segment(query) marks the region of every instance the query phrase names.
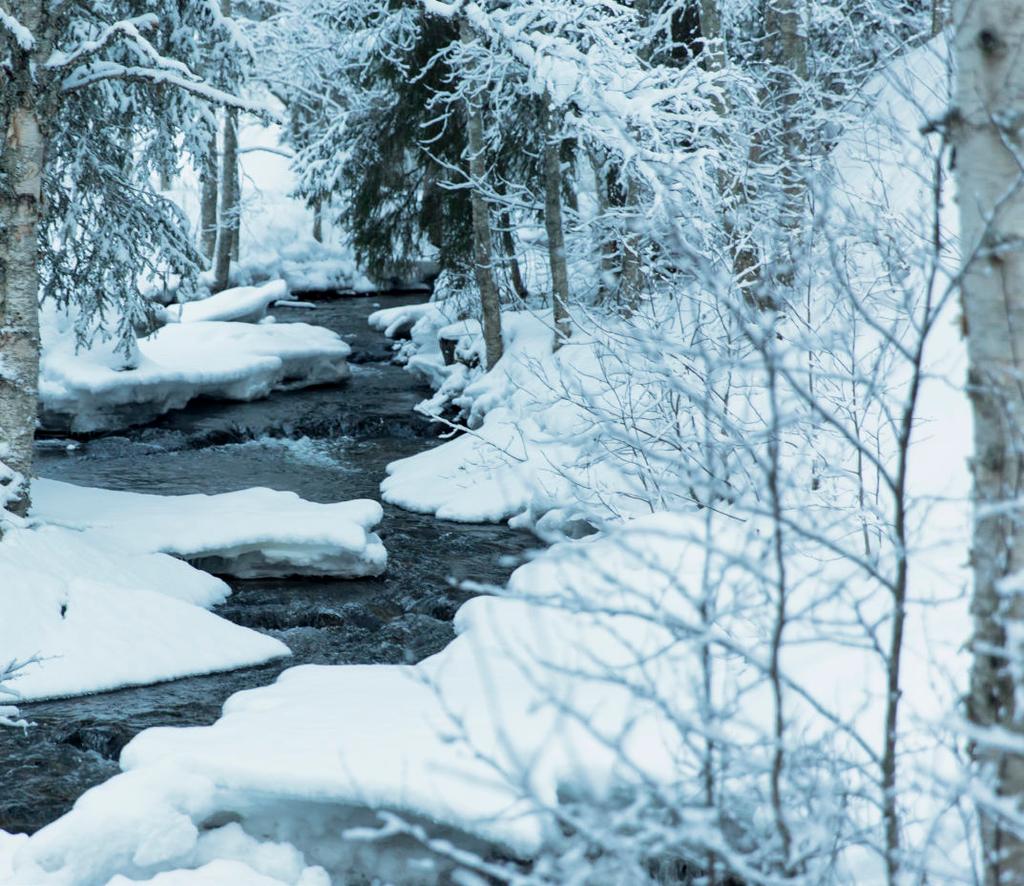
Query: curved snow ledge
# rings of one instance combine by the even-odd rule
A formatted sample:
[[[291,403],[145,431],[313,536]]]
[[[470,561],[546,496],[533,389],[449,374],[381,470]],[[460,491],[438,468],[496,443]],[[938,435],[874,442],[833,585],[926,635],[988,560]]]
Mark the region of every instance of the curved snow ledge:
[[[255,665],[290,654],[288,647],[274,638],[236,625],[201,608],[222,601],[230,591],[223,582],[165,554],[142,553],[91,533],[44,525],[36,529],[8,528],[0,545],[0,644],[4,657],[22,659],[38,654],[42,660],[25,668],[11,686],[26,701],[86,694]]]
[[[188,560],[202,569],[243,578],[297,575],[355,577],[380,575],[386,568],[387,556],[383,543],[373,530],[384,514],[379,503],[367,499],[325,504],[302,500],[296,493],[257,488],[216,495],[160,496],[83,487],[41,478],[33,484],[33,516],[48,522],[88,531],[90,538],[109,539],[134,551],[167,553]]]
[[[171,322],[190,323],[212,321],[256,322],[265,317],[270,306],[275,302],[289,297],[288,285],[283,279],[276,279],[262,285],[239,287],[228,289],[201,300],[169,305],[166,310],[166,315]]]
[[[48,429],[76,432],[113,430],[147,422],[171,410],[182,408],[198,396],[242,401],[258,399],[283,386],[298,387],[343,381],[350,375],[346,360],[351,348],[332,330],[301,323],[268,324],[207,321],[171,324],[140,340],[138,366],[123,370],[111,365],[110,355],[91,350],[74,353],[73,337],[44,334],[44,348],[40,379],[41,425]]]

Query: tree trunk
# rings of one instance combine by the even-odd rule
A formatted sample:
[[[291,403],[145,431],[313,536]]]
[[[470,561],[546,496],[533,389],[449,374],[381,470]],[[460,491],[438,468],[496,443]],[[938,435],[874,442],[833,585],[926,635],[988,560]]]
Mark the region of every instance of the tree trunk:
[[[529,297],[529,292],[525,284],[518,258],[515,239],[512,229],[512,223],[510,215],[507,209],[503,209],[500,218],[500,238],[508,266],[513,290],[517,298],[523,301],[527,301]]]
[[[314,204],[313,210],[314,214],[312,235],[315,241],[319,243],[323,243],[322,220],[322,205],[319,199]]]
[[[802,85],[807,78],[806,44],[802,12],[803,0],[767,0],[764,17],[769,68],[768,85],[771,103],[777,115],[780,128],[777,145],[780,158],[782,193],[779,221],[783,232],[779,240],[782,252],[780,272],[775,276],[784,285],[791,285],[797,257],[793,249],[793,233],[799,230],[804,221],[806,205],[806,183],[803,169],[806,150],[798,107]]]
[[[232,120],[231,128],[233,140],[232,144],[236,161],[232,165],[234,180],[232,191],[234,199],[234,210],[229,217],[231,233],[231,260],[235,262],[239,260],[240,252],[241,194],[241,168],[238,150],[239,145],[238,136],[239,127],[238,110],[233,108],[227,111]]]
[[[621,246],[622,254],[619,292],[624,311],[628,314],[633,312],[638,305],[643,287],[643,272],[640,254],[642,238],[635,228],[639,223],[640,191],[638,181],[625,169],[626,175],[625,184],[626,230],[623,236]],[[644,31],[638,55],[645,62],[651,61],[653,50],[648,30],[650,26],[652,9],[650,0],[637,0],[636,8],[641,27]]]
[[[214,143],[201,161],[200,176],[200,250],[207,262],[211,264],[214,260],[217,236],[217,207],[219,182],[217,150],[214,138]]]
[[[0,243],[0,461],[19,475],[7,490],[0,489],[0,505],[17,514],[24,515],[30,506],[29,481],[32,473],[33,444],[37,413],[40,340],[38,314],[39,282],[39,226],[42,214],[42,181],[46,158],[46,143],[39,107],[40,99],[31,69],[38,60],[30,51],[14,48],[8,62],[11,74],[4,88],[4,121],[6,134],[0,166],[8,185],[0,191],[0,219],[3,225],[3,239]],[[45,43],[39,34],[43,16],[43,4],[38,1],[13,3],[12,13],[38,39],[34,55],[41,55]]]
[[[568,311],[569,291],[561,202],[561,141],[558,117],[551,107],[550,97],[545,95],[543,99],[544,143],[545,221],[552,286],[552,302],[555,331],[554,350],[558,349],[569,337],[571,329]]]
[[[597,245],[600,257],[599,272],[600,276],[597,301],[602,304],[606,303],[611,295],[617,288],[621,263],[619,245],[617,239],[610,235],[609,229],[602,224]],[[613,205],[621,205],[623,201],[616,198],[618,190],[615,178],[615,170],[610,168],[607,157],[603,157],[593,148],[588,154],[594,177],[598,214],[599,219],[607,220]]]
[[[620,276],[620,297],[624,311],[628,314],[633,312],[639,303],[641,292],[643,288],[643,276],[640,255],[640,234],[630,228],[624,233],[621,246],[622,254]],[[638,221],[636,212],[639,202],[636,184],[631,180],[627,186],[626,205],[630,211],[626,221],[627,225],[633,225]]]
[[[235,246],[235,240],[238,210],[237,177],[237,109],[230,108],[225,111],[223,131],[223,148],[221,161],[219,221],[217,231],[214,265],[214,291],[222,291],[230,286],[230,264]]]
[[[760,262],[757,250],[733,220],[743,214],[737,211],[747,200],[742,185],[737,181],[731,181],[725,171],[718,173],[718,184],[721,198],[730,203],[723,215],[723,229],[732,264],[733,278],[745,294],[757,280],[757,270]],[[700,22],[701,36],[704,42],[702,49],[703,67],[710,72],[722,70],[728,62],[718,4],[719,0],[702,0],[700,8]],[[717,103],[717,111],[723,118],[731,112],[727,97]]]
[[[503,354],[500,308],[500,301],[494,275],[492,238],[487,204],[478,186],[486,174],[483,138],[483,117],[478,95],[466,97],[467,135],[470,173],[471,179],[471,202],[475,275],[481,301],[482,326],[486,353],[486,369],[491,370]],[[471,26],[463,18],[460,23],[461,39],[469,43],[473,38]]]
[[[1019,512],[1024,480],[1024,392],[1021,386],[1024,363],[1024,184],[1015,151],[1019,149],[1018,121],[1024,111],[1024,67],[1018,62],[1024,45],[1024,0],[959,0],[954,19],[960,23],[955,48],[958,75],[955,130],[962,249],[966,264],[961,290],[968,333],[969,383],[974,419],[974,519],[972,548],[974,637],[968,716],[983,733],[971,749],[982,776],[996,795],[1013,798],[1017,808],[1024,797],[1024,756],[1007,750],[1008,741],[986,742],[984,730],[1007,731],[1024,740],[1024,713],[1017,704],[1015,679],[1022,662],[1021,627],[1024,609],[1020,592],[1001,586],[1001,579],[1024,570],[1024,516]],[[986,885],[995,886],[1024,883],[1024,844],[1020,834],[983,806],[980,811]]]
[[[719,0],[701,0],[699,16],[702,45],[701,51],[703,59],[703,68],[709,71],[721,70],[725,63],[725,53],[721,17],[718,7]]]

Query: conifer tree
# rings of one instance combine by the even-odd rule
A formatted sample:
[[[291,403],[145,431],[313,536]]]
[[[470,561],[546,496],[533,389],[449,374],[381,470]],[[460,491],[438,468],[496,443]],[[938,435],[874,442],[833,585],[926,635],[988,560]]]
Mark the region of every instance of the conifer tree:
[[[201,262],[182,212],[154,188],[155,178],[177,165],[180,138],[189,152],[198,155],[208,149],[214,130],[213,105],[240,105],[240,99],[198,77],[209,40],[227,59],[223,83],[237,82],[244,66],[245,41],[238,28],[209,0],[145,3],[128,0],[75,0],[55,6],[38,0],[14,0],[0,16],[0,53],[5,81],[0,96],[0,118],[7,136],[0,150],[0,449],[6,507],[20,514],[28,510],[39,359],[38,298],[44,296],[76,309],[83,341],[95,334],[103,314],[119,316],[117,333],[127,344],[152,309],[139,288],[146,282],[180,274],[185,292],[193,284]]]

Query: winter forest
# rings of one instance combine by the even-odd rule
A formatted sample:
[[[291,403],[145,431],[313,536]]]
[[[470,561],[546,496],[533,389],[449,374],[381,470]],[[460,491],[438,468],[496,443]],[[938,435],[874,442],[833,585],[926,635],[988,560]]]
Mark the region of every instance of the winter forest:
[[[812,886],[1024,886],[1024,0],[0,0],[0,628],[0,883],[16,886],[432,886]]]

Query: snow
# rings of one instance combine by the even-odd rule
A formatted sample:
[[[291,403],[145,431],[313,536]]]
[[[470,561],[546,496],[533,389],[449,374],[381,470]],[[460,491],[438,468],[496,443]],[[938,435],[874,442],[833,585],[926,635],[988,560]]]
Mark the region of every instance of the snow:
[[[166,314],[170,320],[185,323],[208,321],[232,321],[255,322],[264,318],[270,306],[275,302],[287,298],[289,293],[285,280],[277,279],[259,286],[239,287],[222,291],[205,299],[168,306]]]
[[[465,360],[479,354],[483,347],[476,327],[459,323],[442,325],[438,316],[413,328],[413,342],[418,351],[407,359],[409,369],[435,380],[436,394],[419,405],[420,411],[435,416],[455,407],[467,432],[435,448],[389,464],[381,489],[383,500],[406,509],[458,522],[497,522],[519,517],[521,525],[532,525],[547,513],[558,510],[564,523],[580,518],[598,521],[633,510],[626,498],[634,492],[628,478],[620,476],[611,462],[591,459],[586,452],[596,435],[592,420],[577,403],[614,399],[617,391],[602,367],[602,348],[581,327],[557,354],[551,354],[552,333],[550,312],[508,311],[502,312],[504,355],[489,373],[460,364],[444,366],[436,345],[437,335],[462,335],[456,350]],[[615,508],[579,501],[584,486],[592,488],[591,499],[615,503]],[[634,379],[620,377],[618,386],[632,384]],[[421,340],[429,334],[435,339],[430,345]]]
[[[350,376],[346,360],[351,348],[335,333],[324,328],[298,323],[281,324],[204,321],[171,324],[138,341],[138,357],[125,359],[110,342],[99,342],[77,354],[71,319],[51,308],[43,311],[43,354],[40,380],[41,422],[44,428],[81,433],[117,429],[146,422],[169,411],[181,408],[198,396],[246,401],[261,398],[278,388],[340,382]]]
[[[385,289],[428,289],[424,281],[437,271],[434,263],[428,261],[414,262],[409,276],[374,282],[358,266],[353,253],[340,232],[333,229],[326,211],[323,226],[325,243],[312,238],[314,212],[293,196],[298,184],[290,165],[290,156],[280,147],[281,127],[243,118],[239,132],[241,202],[240,261],[232,263],[230,277],[232,284],[239,287],[255,286],[269,280],[283,279],[290,292],[326,291],[359,294]],[[199,220],[198,181],[193,170],[186,166],[181,177],[167,194],[178,202],[196,229]],[[212,274],[202,278],[209,286],[212,282]]]
[[[270,877],[275,882],[379,876],[385,881],[436,882],[438,871],[404,845],[395,822],[374,844],[362,843],[379,809],[472,849],[490,843],[515,856],[530,857],[562,833],[550,807],[582,798],[599,803],[638,783],[670,788],[697,785],[701,763],[693,725],[700,697],[700,636],[721,650],[721,702],[734,707],[722,738],[748,740],[752,758],[766,752],[773,707],[762,678],[771,613],[751,590],[745,544],[771,532],[754,518],[743,528],[715,518],[714,508],[638,515],[637,488],[608,462],[584,463],[591,429],[576,402],[615,397],[617,384],[604,377],[596,334],[579,320],[570,343],[551,355],[550,317],[523,311],[505,314],[506,355],[490,373],[440,363],[436,337],[455,319],[436,304],[375,314],[370,323],[394,336],[409,331],[408,366],[436,380],[438,394],[420,407],[430,414],[458,408],[469,432],[431,451],[394,463],[382,488],[387,501],[450,519],[591,520],[604,531],[587,539],[558,543],[516,571],[502,595],[471,599],[456,614],[457,638],[444,651],[415,666],[306,666],[287,670],[274,685],[235,694],[213,726],[146,730],[124,748],[122,774],[84,794],[73,811],[18,846],[0,838],[0,883],[103,883],[120,876],[174,883],[206,882],[212,876]],[[915,501],[911,562],[913,595],[908,605],[902,721],[905,737],[903,802],[916,813],[903,838],[910,848],[946,829],[935,814],[937,775],[953,770],[934,734],[957,699],[966,611],[969,407],[962,389],[964,350],[949,316],[942,317],[930,345],[910,484]],[[872,618],[881,592],[848,563],[794,551],[787,564],[795,604],[821,619],[827,635],[811,633],[782,650],[791,742],[843,741],[834,724],[847,723],[876,742],[886,690],[879,658],[857,641],[844,645],[826,632],[844,599],[856,600],[859,619]],[[898,139],[864,165],[904,184],[883,194],[892,211],[923,205],[919,180],[898,174],[908,156]],[[848,882],[880,882],[880,863],[850,854],[839,861]],[[935,84],[934,58],[919,50],[895,68],[926,84]],[[703,585],[714,584],[717,620],[711,628],[702,621]],[[123,506],[87,503],[77,513],[114,520]],[[904,121],[916,121],[920,111],[895,102],[884,108]],[[865,194],[850,161],[842,181],[854,196]],[[271,854],[287,859],[287,870],[264,866]],[[739,809],[748,796],[725,796],[720,802]],[[464,353],[480,347],[467,325]],[[791,816],[816,815],[816,809],[791,809]],[[807,779],[823,775],[808,760]],[[705,573],[714,558],[721,572]]]
[[[606,795],[613,785],[612,771],[625,778],[670,776],[677,761],[656,716],[606,677],[605,664],[613,664],[618,678],[641,666],[642,654],[663,645],[667,632],[643,619],[624,617],[610,630],[603,616],[581,616],[520,600],[483,597],[467,602],[456,618],[458,637],[446,650],[416,666],[303,666],[286,671],[274,685],[236,694],[225,705],[223,717],[211,727],[148,730],[128,744],[120,760],[125,773],[85,794],[71,813],[37,834],[17,859],[16,874],[43,884],[100,882],[120,870],[136,876],[165,866],[189,864],[202,821],[237,817],[246,832],[291,843],[341,881],[359,859],[326,841],[310,821],[358,821],[352,810],[391,809],[448,829],[463,843],[484,839],[522,856],[537,850],[552,824],[543,808],[565,790]],[[606,593],[609,583],[593,584],[594,560],[614,557],[633,566],[633,593],[671,593],[660,566],[675,565],[681,556],[662,517],[632,536],[640,541],[635,550],[606,540],[593,560],[580,561],[564,548],[518,570],[512,584],[540,595],[560,592],[566,580],[581,592]],[[601,738],[608,735],[624,735],[628,767]],[[678,675],[679,662],[671,656],[661,658],[658,673]],[[529,796],[523,796],[519,766],[529,760]],[[573,719],[562,705],[590,712],[589,723]],[[567,677],[551,682],[548,668],[562,667]],[[653,551],[658,563],[644,566]]]
[[[426,325],[420,327],[427,343],[429,339],[428,329],[450,322],[443,303],[431,301],[419,304],[405,305],[377,310],[369,315],[368,322],[371,327],[380,331],[388,338],[395,338],[410,334],[413,328],[421,321],[426,320]]]
[[[87,531],[90,538],[116,540],[128,549],[146,553],[161,552],[185,559],[203,569],[242,578],[296,574],[307,575],[357,577],[380,574],[386,569],[387,555],[381,540],[372,530],[381,520],[382,508],[376,501],[360,500],[325,504],[305,501],[293,492],[256,488],[215,495],[162,496],[98,489],[41,479],[33,484],[33,516],[54,524]]]
[[[20,659],[40,655],[41,661],[24,667],[10,685],[25,700],[78,695],[254,665],[290,654],[279,640],[235,625],[201,608],[223,600],[230,591],[221,581],[164,554],[147,553],[119,544],[115,538],[54,525],[8,528],[0,544],[0,585],[4,592],[4,614],[0,622],[0,647],[6,656]]]
[[[235,822],[203,833],[196,842],[193,858],[198,867],[160,873],[145,882],[161,886],[224,886],[228,884],[244,884],[248,886],[331,886],[326,871],[319,867],[306,865],[301,854],[289,845],[270,842],[260,842],[247,835]],[[139,881],[119,875],[110,880],[108,886],[125,886]]]
[[[310,237],[296,236],[292,233],[293,240],[269,251],[251,251],[238,262],[232,265],[230,279],[237,286],[252,286],[267,280],[280,279],[284,281],[289,293],[328,291],[353,294],[367,293],[382,288],[359,271],[351,252],[344,246],[321,244]],[[212,283],[212,275],[207,274],[201,278],[208,284]]]
[[[23,834],[10,834],[0,829],[0,882],[7,882],[12,873],[13,856],[19,847],[28,840],[28,836]]]
[[[12,519],[0,543],[0,585],[4,590],[4,616],[0,623],[0,645],[6,659],[40,659],[17,672],[11,686],[21,700],[78,695],[258,664],[290,653],[278,640],[228,622],[205,610],[227,598],[230,588],[198,567],[246,578],[289,574],[353,576],[379,575],[386,567],[386,550],[372,528],[381,520],[381,506],[372,500],[325,504],[304,501],[293,493],[254,488],[220,495],[159,496],[81,487],[40,478],[33,483],[33,508],[28,522]]]

